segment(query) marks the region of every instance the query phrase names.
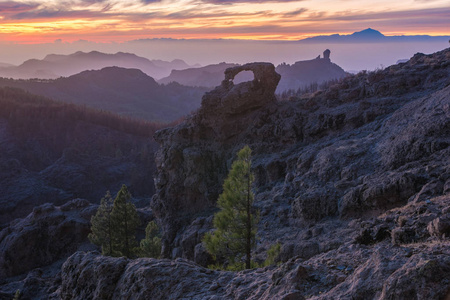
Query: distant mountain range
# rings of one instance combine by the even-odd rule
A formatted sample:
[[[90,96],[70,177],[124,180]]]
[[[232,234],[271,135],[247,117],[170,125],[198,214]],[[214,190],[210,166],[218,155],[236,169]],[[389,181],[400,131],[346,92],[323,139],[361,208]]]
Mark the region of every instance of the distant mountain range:
[[[80,51],[69,55],[61,55],[53,54],[47,55],[43,60],[31,59],[18,66],[14,66],[6,64],[0,64],[0,77],[4,77],[18,79],[28,79],[32,78],[49,79],[53,79],[70,76],[86,70],[98,70],[107,67],[114,66],[126,68],[135,68],[140,70],[150,76],[156,78],[161,78],[167,76],[174,69],[185,69],[191,67],[182,60],[177,59],[169,62],[160,60],[151,60],[129,53],[120,52],[113,54],[109,54],[93,51],[88,53]]]
[[[336,43],[359,42],[416,42],[423,41],[421,42],[432,41],[438,41],[440,40],[445,41],[449,39],[449,36],[432,36],[426,35],[404,36],[406,35],[398,36],[386,36],[379,31],[371,28],[367,28],[367,29],[347,35],[343,35],[337,34],[322,36],[317,36],[301,40],[298,42],[305,43]]]
[[[208,65],[203,67],[195,68],[190,68],[183,70],[172,70],[171,74],[167,77],[161,79],[157,82],[164,84],[167,84],[171,82],[177,82],[183,85],[192,86],[200,86],[212,88],[221,84],[221,83],[224,78],[224,73],[227,68],[233,67],[239,64],[228,63],[222,62],[223,63]],[[252,77],[247,75],[235,79],[235,83],[242,81],[248,81],[253,79]]]
[[[69,77],[52,80],[17,80],[0,78],[0,87],[13,87],[20,88],[34,94],[61,101],[113,112],[123,116],[161,122],[169,122],[183,117],[200,106],[202,95],[208,90],[204,88],[183,86],[177,83],[166,85],[161,85],[140,70],[115,67],[108,67],[100,70],[86,71]]]

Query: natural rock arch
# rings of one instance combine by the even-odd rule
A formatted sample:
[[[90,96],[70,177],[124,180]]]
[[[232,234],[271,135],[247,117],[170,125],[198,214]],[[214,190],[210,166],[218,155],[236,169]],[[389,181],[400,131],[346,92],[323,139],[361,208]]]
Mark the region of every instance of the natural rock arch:
[[[278,73],[276,73],[274,65],[270,63],[260,62],[255,62],[253,63],[248,63],[241,66],[232,67],[225,70],[225,78],[222,82],[222,85],[227,87],[231,85],[236,75],[244,71],[249,71],[253,72],[254,76],[253,82],[259,84],[263,84],[264,88],[274,92],[276,88],[281,77]]]

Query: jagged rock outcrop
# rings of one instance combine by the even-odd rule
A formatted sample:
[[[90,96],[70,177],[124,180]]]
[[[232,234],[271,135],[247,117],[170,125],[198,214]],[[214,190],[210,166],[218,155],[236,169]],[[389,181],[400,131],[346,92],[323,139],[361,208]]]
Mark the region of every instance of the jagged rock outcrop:
[[[233,152],[229,148],[235,149],[236,137],[248,127],[248,116],[254,114],[262,107],[277,103],[274,93],[280,78],[272,64],[266,63],[252,63],[227,69],[222,84],[212,91],[205,94],[202,100],[202,106],[199,111],[184,123],[178,126],[157,132],[155,139],[163,146],[156,156],[158,174],[155,180],[155,185],[161,193],[156,194],[152,200],[152,208],[156,216],[162,219],[163,229],[166,234],[163,243],[163,252],[166,257],[172,257],[172,251],[176,251],[171,245],[178,230],[189,221],[193,214],[214,209],[214,205]],[[253,71],[255,80],[234,85],[233,80],[238,73],[245,70]]]
[[[245,66],[227,70],[223,84],[204,96],[201,108],[183,123],[175,127],[159,131],[154,138],[162,145],[156,157],[158,172],[155,182],[157,191],[151,204],[164,229],[164,257],[195,259],[195,243],[191,237],[187,244],[183,231],[196,227],[200,217],[211,215],[224,178],[236,152],[247,143],[253,149],[253,164],[256,181],[256,204],[261,213],[260,234],[261,250],[277,236],[282,236],[285,244],[293,243],[293,250],[300,243],[290,231],[301,230],[305,223],[315,222],[325,217],[355,218],[379,214],[389,209],[443,194],[448,183],[450,171],[450,114],[449,107],[450,49],[427,56],[417,54],[408,63],[394,66],[371,73],[362,73],[346,79],[327,90],[293,101],[277,102],[273,95],[278,78],[267,64],[250,64],[265,69],[254,81],[234,85],[229,80],[240,71],[249,67]],[[195,239],[198,246],[201,241],[200,233]],[[307,250],[290,251],[285,253],[302,253]],[[208,224],[201,231],[207,231]]]
[[[20,290],[22,299],[60,299],[59,294],[55,293],[61,284],[61,268],[65,260],[76,251],[98,250],[98,248],[89,242],[87,237],[90,232],[90,218],[96,212],[98,205],[95,205],[84,199],[74,199],[60,206],[49,203],[38,206],[25,218],[15,220],[7,227],[0,231],[0,299],[12,299],[16,291]],[[143,226],[138,229],[138,236],[142,237],[145,226],[152,218],[151,213],[145,209],[137,210]]]
[[[336,81],[349,75],[341,67],[331,61],[330,57],[331,51],[327,48],[323,53],[323,59],[320,55],[316,58],[311,60],[298,61],[291,65],[284,63],[277,66],[276,70],[282,77],[277,88],[277,93],[281,94],[285,91],[290,90],[296,91],[299,89],[304,89],[308,88],[312,85],[319,85],[326,82],[332,81]]]
[[[90,226],[89,222],[90,218],[95,212],[97,206],[90,204],[87,200],[77,199],[58,207],[48,203],[34,208],[32,213],[23,219],[18,219],[14,221],[0,232],[0,277],[6,278],[21,274],[36,268],[49,265],[75,251],[83,243],[87,242],[87,236],[90,231]]]
[[[320,55],[315,59],[310,60],[298,61],[293,64],[282,63],[276,67],[276,72],[282,76],[276,91],[279,95],[287,90],[297,91],[299,89],[309,88],[312,85],[319,85],[325,82],[338,80],[348,75],[341,67],[331,61],[330,57],[331,51],[327,48],[323,53],[323,58],[320,58]],[[179,70],[173,70],[169,76],[158,80],[159,83],[166,84],[176,82],[186,86],[197,87],[206,87],[213,88],[221,84],[223,80],[223,74],[226,69],[238,66],[237,64],[223,63],[219,63],[202,67]],[[234,81],[235,84],[252,80],[252,74],[249,72],[242,72]]]

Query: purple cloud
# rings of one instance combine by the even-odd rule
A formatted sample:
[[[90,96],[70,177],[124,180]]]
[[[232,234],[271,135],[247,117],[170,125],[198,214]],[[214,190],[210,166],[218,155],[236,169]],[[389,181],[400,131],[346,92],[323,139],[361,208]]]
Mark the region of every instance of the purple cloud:
[[[301,8],[299,9],[285,13],[284,14],[285,17],[294,17],[302,14],[306,12],[307,11],[309,10],[305,8]]]
[[[279,2],[298,2],[299,0],[202,0],[202,2],[207,3],[209,3],[219,5],[230,5],[238,3],[260,3]]]
[[[4,15],[6,14],[27,11],[37,8],[40,5],[36,3],[28,4],[19,2],[11,1],[2,1],[4,2],[0,2],[0,15]]]

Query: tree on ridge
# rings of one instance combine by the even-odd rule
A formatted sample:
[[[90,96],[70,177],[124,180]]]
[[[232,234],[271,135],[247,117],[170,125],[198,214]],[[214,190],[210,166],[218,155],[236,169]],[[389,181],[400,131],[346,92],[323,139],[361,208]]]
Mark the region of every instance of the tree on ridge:
[[[254,200],[254,194],[252,190],[252,185],[254,180],[254,176],[251,171],[251,150],[247,145],[239,151],[237,160],[233,162],[231,169],[223,185],[223,192],[219,197],[217,204],[220,209],[214,216],[213,224],[216,230],[214,232],[206,234],[203,240],[207,250],[216,260],[218,256],[227,258],[231,266],[235,268],[239,266],[243,257],[245,261],[245,268],[251,268],[251,252],[256,244],[256,238],[258,217],[254,210],[253,204]]]

